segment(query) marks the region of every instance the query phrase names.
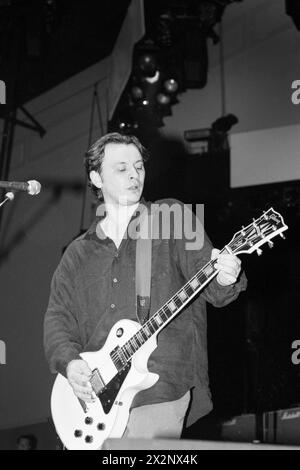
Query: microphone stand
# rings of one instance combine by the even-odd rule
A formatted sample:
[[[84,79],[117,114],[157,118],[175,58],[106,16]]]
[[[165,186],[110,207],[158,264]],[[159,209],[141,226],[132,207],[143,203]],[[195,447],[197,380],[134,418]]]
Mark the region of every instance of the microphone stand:
[[[0,203],[0,207],[4,205],[6,202],[11,201],[13,200],[15,196],[13,192],[9,192],[4,195],[6,196],[5,199]]]

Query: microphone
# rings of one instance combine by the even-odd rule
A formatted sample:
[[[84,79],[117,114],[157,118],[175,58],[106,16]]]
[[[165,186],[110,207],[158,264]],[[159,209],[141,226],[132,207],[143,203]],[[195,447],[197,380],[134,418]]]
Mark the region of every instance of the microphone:
[[[23,182],[16,182],[0,181],[0,188],[3,188],[8,189],[11,191],[25,191],[30,195],[36,195],[40,193],[41,189],[41,185],[38,181],[34,180],[29,180],[31,181]]]

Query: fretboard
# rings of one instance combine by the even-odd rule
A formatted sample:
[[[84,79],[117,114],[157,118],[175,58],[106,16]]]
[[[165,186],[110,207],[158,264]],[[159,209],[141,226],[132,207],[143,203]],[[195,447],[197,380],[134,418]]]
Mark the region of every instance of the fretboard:
[[[130,361],[134,353],[136,353],[153,335],[157,335],[191,300],[199,292],[217,275],[218,271],[215,267],[216,259],[210,261],[202,268],[156,312],[144,324],[125,344],[113,353],[117,355],[118,363],[124,365]],[[226,247],[220,253],[228,253]]]

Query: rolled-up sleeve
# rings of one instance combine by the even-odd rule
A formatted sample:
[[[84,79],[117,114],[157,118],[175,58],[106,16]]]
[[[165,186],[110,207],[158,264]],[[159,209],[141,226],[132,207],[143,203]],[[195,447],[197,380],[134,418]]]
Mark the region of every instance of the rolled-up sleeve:
[[[202,294],[205,299],[215,307],[221,307],[225,306],[235,300],[239,296],[240,292],[245,291],[247,287],[247,280],[244,272],[241,273],[236,283],[228,286],[221,286],[215,277],[208,286],[207,285]]]

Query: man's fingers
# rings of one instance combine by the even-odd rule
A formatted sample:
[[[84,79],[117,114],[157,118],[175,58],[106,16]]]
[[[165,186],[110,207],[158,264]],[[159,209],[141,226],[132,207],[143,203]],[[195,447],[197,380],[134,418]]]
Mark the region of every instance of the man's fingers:
[[[227,264],[238,264],[239,266],[241,265],[241,261],[237,256],[229,254],[219,254],[217,257],[218,262],[221,262]]]
[[[213,248],[212,251],[211,255],[211,259],[215,259],[217,258],[219,253],[220,253],[220,250],[219,250],[215,248]]]
[[[220,250],[214,248],[212,249],[211,258],[212,260],[216,259],[218,263],[231,266],[235,266],[236,265],[241,266],[241,261],[238,257],[233,254],[225,253],[220,253]]]
[[[68,379],[74,380],[80,382],[78,383],[84,382],[88,382],[92,374],[92,372],[86,362],[82,360],[73,360],[75,361],[71,361],[67,368],[67,375]]]
[[[67,367],[67,373],[71,373],[69,374],[75,373],[82,374],[88,377],[90,377],[92,373],[92,372],[88,365],[84,360],[81,359],[77,360],[71,360]]]
[[[92,388],[90,383],[89,381],[89,377],[85,375],[73,372],[74,373],[70,374],[69,379],[71,381],[80,384],[78,385],[86,386],[91,389]]]
[[[241,268],[241,261],[239,258],[232,254],[226,253],[220,254],[219,250],[213,248],[211,258],[217,260],[215,264],[214,263],[215,268],[227,275],[228,275],[232,276],[233,280],[234,283],[239,275]]]
[[[75,382],[72,382],[71,380],[70,384],[72,387],[74,392],[77,397],[82,399],[86,401],[92,402],[95,401],[96,397],[96,396],[93,390],[86,387],[82,386]]]
[[[85,361],[80,359],[81,360],[74,360],[69,363],[67,367],[67,377],[75,395],[79,398],[87,402],[92,402],[96,400],[96,396],[89,381],[92,373],[88,365]]]
[[[79,383],[73,382],[71,381],[70,383],[72,387],[76,392],[88,395],[92,396],[93,392],[92,388],[88,388],[84,386],[77,384]]]
[[[240,271],[240,267],[236,265],[226,264],[221,263],[217,262],[216,264],[215,262],[215,268],[229,275],[231,275],[235,277],[236,279],[238,276]]]
[[[223,280],[226,280],[226,283],[231,284],[235,283],[236,281],[236,276],[228,273],[227,272],[225,276],[227,277]]]
[[[88,377],[90,377],[92,375],[92,371],[91,370],[86,362],[82,360],[79,365],[80,365],[79,371],[84,375]]]
[[[89,403],[93,403],[95,402],[95,398],[93,398],[90,394],[86,394],[74,391],[75,395],[82,400]]]
[[[241,260],[233,254],[226,253],[218,254],[212,250],[212,260],[214,255],[216,257],[216,261],[213,266],[219,271],[217,278],[218,282],[222,285],[230,285],[235,283],[241,271]]]

